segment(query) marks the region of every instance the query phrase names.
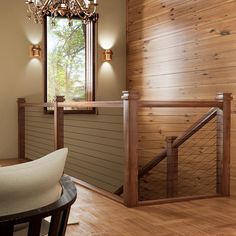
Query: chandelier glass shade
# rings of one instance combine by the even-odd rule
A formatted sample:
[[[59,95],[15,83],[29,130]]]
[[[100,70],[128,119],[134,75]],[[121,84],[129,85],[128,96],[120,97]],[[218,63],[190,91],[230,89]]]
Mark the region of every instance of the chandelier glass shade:
[[[97,0],[26,0],[26,3],[28,6],[27,14],[30,20],[32,17],[36,23],[42,23],[45,15],[54,18],[58,16],[62,16],[68,18],[70,24],[73,17],[78,17],[83,20],[83,23],[86,23],[95,15],[97,6]]]

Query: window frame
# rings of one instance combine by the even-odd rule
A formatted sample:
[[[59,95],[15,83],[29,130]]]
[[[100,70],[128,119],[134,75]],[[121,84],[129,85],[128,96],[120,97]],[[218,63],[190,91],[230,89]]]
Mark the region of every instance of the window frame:
[[[83,100],[86,101],[95,101],[95,80],[96,72],[95,74],[96,62],[95,58],[96,46],[95,47],[96,39],[96,25],[98,17],[98,15],[94,15],[91,19],[87,25],[85,42],[85,84],[89,82],[88,81],[89,79],[90,87],[89,92],[92,93],[89,100]],[[44,102],[47,103],[47,90],[48,81],[47,76],[48,70],[47,72],[48,67],[47,52],[47,17],[51,17],[49,16],[45,16],[43,25],[44,35],[44,74]],[[64,114],[96,114],[96,108],[82,108],[84,109],[68,110],[64,110]],[[52,110],[47,109],[49,108],[45,108],[45,112],[49,114],[53,114],[55,112]],[[89,37],[91,37],[89,40],[86,34],[89,33]],[[57,18],[67,18],[65,17],[57,16]],[[80,19],[79,17],[75,17],[75,19]],[[90,52],[88,57],[88,48]],[[89,26],[90,28],[88,32],[87,33],[88,28]]]

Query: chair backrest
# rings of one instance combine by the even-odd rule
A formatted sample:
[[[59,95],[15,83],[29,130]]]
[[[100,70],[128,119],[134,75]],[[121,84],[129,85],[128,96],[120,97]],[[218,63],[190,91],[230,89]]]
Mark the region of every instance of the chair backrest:
[[[27,236],[40,236],[41,226],[42,222],[45,217],[51,216],[50,226],[49,227],[49,231],[47,232],[48,236],[65,236],[66,227],[69,215],[71,205],[73,204],[76,199],[76,189],[74,184],[67,175],[61,178],[61,183],[63,190],[61,197],[55,202],[49,205],[36,209],[29,211],[11,215],[5,216],[0,216],[0,236],[14,236],[14,226],[18,224],[29,223],[28,227],[28,231]]]
[[[65,163],[68,151],[69,149],[65,148],[56,151],[45,156],[39,159],[33,161],[12,166],[4,167],[0,167],[0,216],[4,216],[27,211],[42,207],[52,203],[59,199],[61,195],[62,188],[59,181],[63,173]]]

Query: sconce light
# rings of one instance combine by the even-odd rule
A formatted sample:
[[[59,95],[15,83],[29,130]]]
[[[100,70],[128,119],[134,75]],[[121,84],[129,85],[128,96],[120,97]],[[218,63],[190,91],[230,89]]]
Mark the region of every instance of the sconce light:
[[[41,49],[40,45],[30,45],[30,57],[33,58],[41,58]]]
[[[112,59],[112,57],[113,53],[111,49],[105,49],[103,52],[103,58],[105,62],[113,60]]]

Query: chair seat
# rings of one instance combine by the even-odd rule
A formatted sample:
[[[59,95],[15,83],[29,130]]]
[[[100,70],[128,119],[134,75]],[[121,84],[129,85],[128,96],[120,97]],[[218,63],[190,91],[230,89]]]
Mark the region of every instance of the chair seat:
[[[0,216],[0,236],[25,236],[30,235],[39,236],[47,235],[50,236],[54,235],[59,236],[64,236],[65,234],[66,228],[71,206],[76,200],[77,192],[74,184],[68,176],[63,176],[60,181],[62,186],[63,190],[61,197],[55,202],[49,205],[29,211],[5,216]],[[51,222],[45,222],[44,218],[51,216]],[[13,227],[16,226],[15,230],[18,230],[13,233]],[[32,228],[31,229],[31,233],[29,235],[28,229]],[[30,223],[26,225],[22,225],[22,223],[27,223]],[[2,235],[1,232],[5,232]]]

